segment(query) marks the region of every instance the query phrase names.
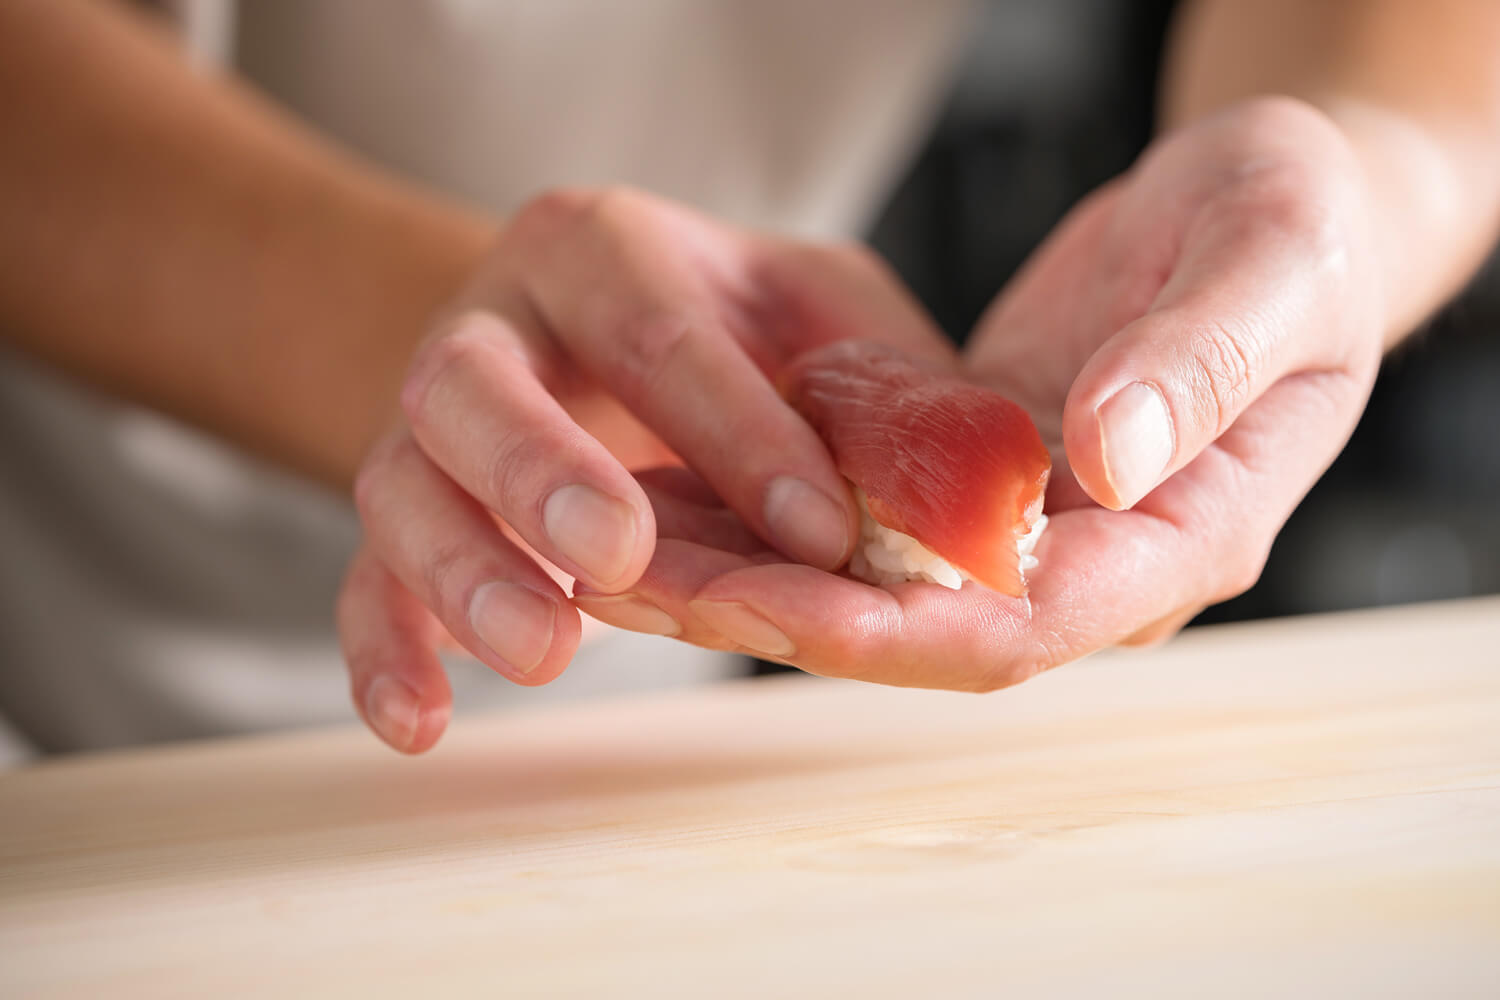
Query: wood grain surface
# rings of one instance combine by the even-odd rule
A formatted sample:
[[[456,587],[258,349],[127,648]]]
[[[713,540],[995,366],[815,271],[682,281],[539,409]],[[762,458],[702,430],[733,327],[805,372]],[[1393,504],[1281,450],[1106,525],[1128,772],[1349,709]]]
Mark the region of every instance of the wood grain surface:
[[[0,776],[0,997],[479,996],[1500,996],[1500,599],[1199,630],[1159,650],[1102,655],[992,696],[951,695],[794,678],[466,720],[427,758],[402,760],[354,729],[57,761]]]

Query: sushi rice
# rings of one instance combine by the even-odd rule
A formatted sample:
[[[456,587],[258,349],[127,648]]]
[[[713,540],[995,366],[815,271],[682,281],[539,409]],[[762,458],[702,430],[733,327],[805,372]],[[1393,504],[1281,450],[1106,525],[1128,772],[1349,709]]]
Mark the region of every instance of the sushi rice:
[[[860,537],[849,564],[850,573],[860,579],[881,586],[910,581],[927,581],[958,591],[970,577],[960,569],[930,550],[914,537],[882,525],[871,515],[864,492],[855,486],[854,492],[861,514]],[[1040,515],[1029,533],[1016,540],[1022,573],[1039,564],[1033,551],[1047,523],[1047,515]]]

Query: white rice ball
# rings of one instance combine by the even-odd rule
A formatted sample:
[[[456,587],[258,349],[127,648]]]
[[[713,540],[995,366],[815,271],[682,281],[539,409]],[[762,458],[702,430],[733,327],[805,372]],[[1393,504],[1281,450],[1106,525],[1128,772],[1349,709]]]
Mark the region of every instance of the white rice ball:
[[[866,495],[856,487],[854,491],[861,513],[860,537],[849,564],[850,574],[878,586],[911,581],[927,581],[958,591],[969,576],[910,536],[882,525],[870,515]],[[1041,515],[1029,533],[1016,541],[1022,573],[1039,564],[1033,551],[1047,523],[1047,516]]]

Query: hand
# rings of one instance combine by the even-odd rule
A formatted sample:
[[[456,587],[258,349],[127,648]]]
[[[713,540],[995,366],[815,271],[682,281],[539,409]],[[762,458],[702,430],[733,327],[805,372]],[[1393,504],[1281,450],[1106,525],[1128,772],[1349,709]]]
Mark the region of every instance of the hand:
[[[884,338],[913,352],[950,353],[936,332],[873,256],[858,248],[797,244],[734,231],[676,206],[629,191],[553,193],[535,200],[504,230],[487,261],[415,355],[400,397],[404,420],[371,450],[354,489],[366,539],[344,582],[337,615],[356,704],[371,727],[395,748],[415,753],[432,745],[445,727],[451,696],[435,647],[451,640],[517,684],[540,685],[560,674],[581,637],[579,614],[553,575],[572,577],[601,595],[630,589],[652,558],[658,533],[708,532],[719,544],[773,549],[814,566],[832,568],[847,558],[858,524],[849,494],[816,436],[779,397],[767,376],[782,360],[820,342],[854,336]],[[721,510],[699,518],[688,498],[711,494],[733,509],[729,533],[710,527],[729,523]],[[636,478],[631,469],[677,463],[680,456],[702,479],[672,469]]]
[[[1046,505],[1052,520],[1040,544],[1029,599],[1015,600],[969,585],[958,593],[919,583],[882,590],[805,566],[753,564],[767,558],[665,543],[635,592],[684,624],[683,637],[710,645],[736,645],[819,673],[916,686],[991,690],[1119,641],[1150,641],[1173,633],[1203,606],[1241,592],[1257,579],[1270,543],[1294,506],[1345,443],[1367,398],[1380,357],[1385,318],[1368,235],[1368,213],[1359,166],[1340,131],[1315,111],[1290,101],[1267,100],[1239,106],[1162,139],[1125,175],[1081,202],[986,313],[965,360],[969,374],[1023,404],[1037,421],[1057,463]]]

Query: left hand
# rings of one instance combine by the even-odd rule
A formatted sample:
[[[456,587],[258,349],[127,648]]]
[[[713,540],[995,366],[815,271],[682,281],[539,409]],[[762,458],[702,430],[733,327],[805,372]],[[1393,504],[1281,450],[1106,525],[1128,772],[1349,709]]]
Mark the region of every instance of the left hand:
[[[1289,99],[1263,99],[1240,104],[1162,138],[1124,175],[1087,198],[1067,217],[983,317],[965,359],[968,373],[1027,407],[1054,451],[1055,469],[1046,507],[1052,521],[1041,541],[1027,599],[1012,599],[969,584],[958,593],[922,583],[882,589],[743,549],[725,552],[689,526],[658,546],[657,557],[632,593],[681,622],[685,640],[784,660],[815,673],[907,685],[987,690],[1007,685],[1115,642],[1145,642],[1171,635],[1203,607],[1246,590],[1258,577],[1269,546],[1292,509],[1341,449],[1359,417],[1378,368],[1386,319],[1370,234],[1372,210],[1358,159],[1342,132],[1317,110]]]

